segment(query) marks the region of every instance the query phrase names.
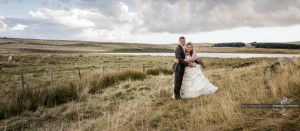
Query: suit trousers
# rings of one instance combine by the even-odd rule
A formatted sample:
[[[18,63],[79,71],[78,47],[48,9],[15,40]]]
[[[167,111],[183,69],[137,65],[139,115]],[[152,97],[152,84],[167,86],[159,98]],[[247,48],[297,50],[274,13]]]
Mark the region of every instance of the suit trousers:
[[[175,71],[175,82],[173,83],[175,83],[174,87],[174,91],[175,97],[180,97],[180,92],[183,78],[184,72],[179,71]]]

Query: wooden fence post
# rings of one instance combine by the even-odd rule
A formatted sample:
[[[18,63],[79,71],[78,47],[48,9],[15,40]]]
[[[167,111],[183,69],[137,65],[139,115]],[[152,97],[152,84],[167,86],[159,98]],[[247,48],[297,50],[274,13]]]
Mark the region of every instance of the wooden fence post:
[[[21,86],[23,90],[25,87],[25,85],[24,76],[22,72],[21,77]]]
[[[104,65],[102,68],[103,74],[104,76],[105,69]]]
[[[77,67],[78,73],[78,74],[81,81],[81,76],[80,69],[81,68]]]
[[[53,88],[53,70],[51,66],[50,68],[50,78],[51,88]]]

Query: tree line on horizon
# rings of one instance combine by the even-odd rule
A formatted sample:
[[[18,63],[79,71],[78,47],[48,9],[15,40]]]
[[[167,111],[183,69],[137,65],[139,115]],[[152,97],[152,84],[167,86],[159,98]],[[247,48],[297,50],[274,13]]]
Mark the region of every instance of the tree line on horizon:
[[[250,43],[252,47],[253,46],[256,48],[268,48],[283,49],[300,49],[300,45],[295,44],[279,43],[259,43],[254,42]]]
[[[295,44],[281,43],[272,42],[266,43],[251,42],[250,44],[249,42],[250,45],[255,47],[256,48],[266,48],[283,49],[300,49],[300,45]],[[226,43],[218,43],[213,45],[212,47],[242,47],[246,46],[246,44],[242,42],[230,42]]]
[[[241,42],[231,42],[227,43],[218,43],[213,45],[212,47],[244,47],[245,45],[245,43]]]

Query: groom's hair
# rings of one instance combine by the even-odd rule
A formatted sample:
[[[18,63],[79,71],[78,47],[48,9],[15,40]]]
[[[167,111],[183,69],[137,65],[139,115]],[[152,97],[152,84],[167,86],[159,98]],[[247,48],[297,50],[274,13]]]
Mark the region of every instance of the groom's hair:
[[[185,37],[181,36],[180,38],[179,36],[179,42],[181,39],[185,39]]]

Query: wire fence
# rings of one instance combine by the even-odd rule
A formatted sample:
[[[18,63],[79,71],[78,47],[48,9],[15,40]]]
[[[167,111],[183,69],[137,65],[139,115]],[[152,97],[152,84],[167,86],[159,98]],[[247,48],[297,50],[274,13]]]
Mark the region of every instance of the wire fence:
[[[57,82],[62,79],[67,79],[73,81],[79,81],[91,74],[95,74],[104,75],[108,73],[119,72],[121,72],[125,70],[132,70],[139,71],[145,73],[150,69],[156,69],[161,68],[168,69],[167,66],[157,66],[142,64],[136,65],[130,64],[132,65],[126,64],[128,65],[122,64],[115,64],[114,66],[110,65],[104,65],[96,67],[97,66],[85,66],[79,67],[81,66],[63,69],[60,69],[60,67],[55,67],[52,65],[45,69],[41,72],[33,72],[21,73],[16,81],[20,81],[20,87],[23,89],[30,87],[34,84],[39,83],[44,86],[49,86],[53,88],[53,87],[56,83]],[[171,71],[171,66],[170,69]],[[15,76],[14,79],[16,78]]]

